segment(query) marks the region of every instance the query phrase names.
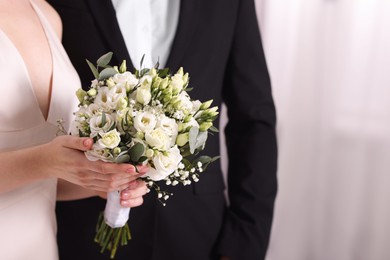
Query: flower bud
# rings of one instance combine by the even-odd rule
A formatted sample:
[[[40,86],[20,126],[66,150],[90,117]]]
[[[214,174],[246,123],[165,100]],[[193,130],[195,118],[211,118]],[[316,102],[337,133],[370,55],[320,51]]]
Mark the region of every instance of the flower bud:
[[[116,155],[117,155],[121,152],[121,148],[117,147],[116,146],[113,150],[113,154]]]
[[[175,73],[180,75],[183,76],[184,72],[182,67],[180,67],[178,71]]]
[[[189,74],[187,73],[185,73],[183,77],[184,86],[186,86],[188,83],[189,78]]]
[[[149,74],[153,77],[157,75],[157,72],[155,68],[153,67],[154,68],[150,69]]]
[[[154,155],[154,151],[152,149],[148,149],[145,153],[145,156],[149,158],[150,158]]]
[[[122,73],[126,72],[127,68],[126,64],[126,60],[123,60],[120,66],[119,71],[121,73]]]
[[[190,114],[188,115],[184,118],[183,122],[186,123],[190,122],[190,120],[194,117]]]
[[[108,78],[106,81],[106,84],[109,89],[110,89],[116,85],[114,84],[116,84],[112,78]]]
[[[176,143],[179,147],[181,147],[188,143],[189,139],[189,134],[187,133],[184,133],[180,134],[177,136]]]
[[[144,140],[144,133],[139,131],[139,132],[136,133],[136,137],[142,140],[143,138]]]
[[[213,101],[213,99],[212,99],[210,100],[209,100],[201,104],[200,109],[201,110],[203,110],[208,109]]]
[[[199,127],[199,131],[203,132],[208,130],[213,124],[210,122],[205,122],[201,123]]]
[[[80,103],[83,103],[84,99],[87,95],[87,91],[86,93],[82,88],[80,88],[76,91],[76,95]]]
[[[161,82],[159,86],[160,89],[164,89],[168,87],[167,86],[169,85],[169,79],[168,78],[164,78]]]

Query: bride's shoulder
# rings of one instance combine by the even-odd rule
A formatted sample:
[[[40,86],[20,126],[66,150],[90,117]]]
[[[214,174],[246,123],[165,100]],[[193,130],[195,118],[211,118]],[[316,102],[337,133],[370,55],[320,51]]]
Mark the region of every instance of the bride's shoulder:
[[[55,30],[59,38],[61,39],[62,35],[62,24],[61,19],[59,15],[51,5],[44,0],[35,0],[34,3],[38,5],[39,9],[43,12],[46,18],[47,18],[51,25]]]

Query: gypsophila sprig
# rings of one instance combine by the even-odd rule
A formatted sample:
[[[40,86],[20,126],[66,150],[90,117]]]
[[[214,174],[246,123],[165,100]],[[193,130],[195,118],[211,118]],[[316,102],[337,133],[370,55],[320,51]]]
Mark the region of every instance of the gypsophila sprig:
[[[154,68],[141,68],[133,73],[127,71],[125,60],[119,67],[109,65],[112,55],[111,51],[98,59],[96,66],[87,60],[87,62],[95,77],[88,91],[79,89],[76,94],[79,101],[79,109],[75,113],[75,126],[73,134],[85,137],[92,137],[94,141],[93,148],[85,153],[89,160],[99,160],[118,163],[129,163],[135,165],[143,164],[148,166],[149,170],[142,178],[147,184],[148,188],[155,190],[159,201],[164,205],[172,193],[160,189],[158,182],[162,181],[167,185],[189,185],[193,182],[199,181],[200,175],[208,165],[220,157],[196,156],[200,151],[204,149],[209,131],[218,132],[217,128],[213,127],[213,121],[218,117],[218,107],[211,107],[212,100],[205,101],[193,100],[188,93],[189,75],[181,67],[176,73],[170,74],[169,68],[159,69],[157,64]],[[104,218],[100,217],[97,228],[97,234],[94,240],[102,246],[102,252],[106,249],[111,250],[111,258],[114,258],[119,243],[123,246],[131,236],[127,223],[129,212],[125,212],[118,215],[128,215],[118,223],[117,211],[122,210],[119,206],[119,196],[118,191],[109,193]],[[117,203],[114,218],[107,213],[111,203]],[[117,201],[111,198],[115,197]]]

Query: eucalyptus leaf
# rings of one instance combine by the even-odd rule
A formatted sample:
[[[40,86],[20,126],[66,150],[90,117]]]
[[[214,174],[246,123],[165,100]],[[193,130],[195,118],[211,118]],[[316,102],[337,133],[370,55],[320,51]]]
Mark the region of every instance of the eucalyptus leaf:
[[[138,163],[140,163],[146,161],[148,158],[146,156],[142,156],[138,159]]]
[[[103,111],[102,116],[101,126],[103,127],[106,123],[106,115]]]
[[[203,150],[205,146],[206,140],[207,142],[208,132],[206,131],[202,131],[204,132],[199,132],[197,138],[196,137],[195,149],[199,148]]]
[[[130,161],[130,156],[126,153],[122,154],[121,154],[116,157],[115,160],[116,163],[126,163]]]
[[[90,62],[90,61],[86,59],[86,61],[93,74],[96,79],[100,78],[99,77],[99,73],[98,70],[95,66],[95,65]]]
[[[97,61],[97,66],[100,67],[106,67],[108,65],[112,58],[113,54],[113,52],[109,52],[100,57]]]
[[[157,74],[158,74],[159,77],[164,78],[168,75],[170,71],[169,68],[166,68],[158,70]]]
[[[190,128],[189,133],[189,141],[190,151],[192,155],[195,152],[196,146],[197,137],[199,132],[199,127],[194,126]]]
[[[130,148],[129,153],[132,162],[138,162],[142,155],[144,154],[145,148],[141,143],[136,143],[135,145]]]
[[[140,69],[142,69],[144,59],[145,55],[146,54],[143,54],[140,62]]]
[[[146,74],[151,70],[147,68],[145,68],[141,70],[139,76],[140,77],[144,76]]]
[[[101,71],[98,77],[99,82],[101,80],[102,80],[106,79],[112,76],[113,76],[118,73],[115,69],[111,68],[105,68],[105,69]]]
[[[159,65],[159,61],[158,60],[154,66],[155,69],[157,70],[158,69],[160,64]]]
[[[217,133],[219,132],[219,129],[213,126],[212,126],[208,129],[211,131]]]

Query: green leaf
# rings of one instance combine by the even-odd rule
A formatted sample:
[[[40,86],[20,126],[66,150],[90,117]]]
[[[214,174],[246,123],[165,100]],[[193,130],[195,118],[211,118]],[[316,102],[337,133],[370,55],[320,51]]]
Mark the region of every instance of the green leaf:
[[[141,156],[138,161],[138,163],[141,163],[147,160],[148,158],[145,156]]]
[[[102,116],[101,128],[102,127],[106,124],[106,115],[103,111]]]
[[[99,73],[98,70],[90,61],[86,59],[86,61],[93,74],[96,79],[100,78],[99,77]]]
[[[109,52],[100,57],[97,61],[97,66],[100,67],[106,67],[109,63],[110,62],[113,55],[113,52]]]
[[[101,71],[98,77],[99,82],[101,80],[103,80],[113,76],[118,73],[115,69],[111,68],[105,68],[105,69]]]
[[[217,133],[219,132],[219,129],[213,126],[212,126],[207,130]]]
[[[143,55],[140,62],[140,69],[142,69],[144,59],[145,55],[144,53]]]
[[[158,70],[160,63],[159,65],[159,61],[158,60],[154,66],[155,69]]]
[[[158,74],[159,77],[164,78],[170,73],[170,72],[169,68],[166,68],[158,70],[157,74]]]
[[[122,154],[121,154],[116,157],[115,160],[116,163],[126,163],[130,161],[130,156],[126,153]]]
[[[189,140],[190,152],[193,154],[195,152],[196,146],[197,137],[199,132],[199,128],[195,126],[193,127],[191,127],[189,131]]]
[[[141,77],[148,73],[150,70],[151,69],[145,68],[143,69],[139,72],[139,77]]]
[[[140,161],[139,160],[143,154],[145,150],[145,147],[140,143],[136,143],[135,145],[130,148],[129,152],[130,158],[131,156],[131,161],[136,162]]]

